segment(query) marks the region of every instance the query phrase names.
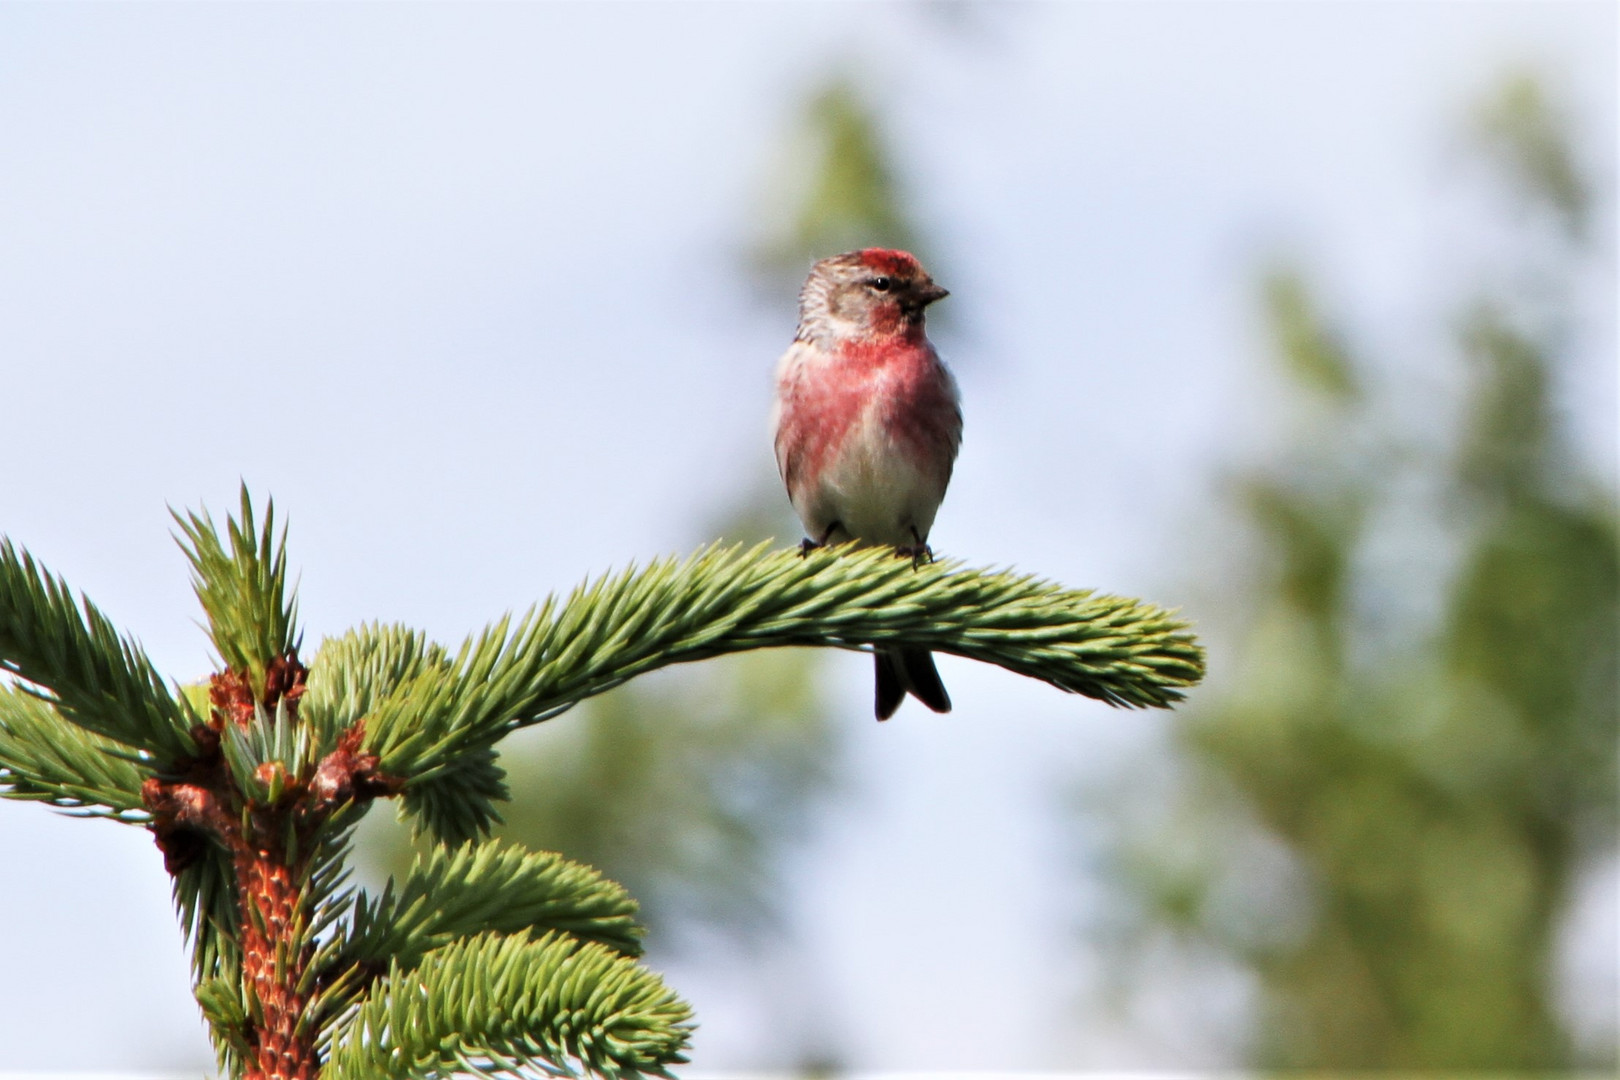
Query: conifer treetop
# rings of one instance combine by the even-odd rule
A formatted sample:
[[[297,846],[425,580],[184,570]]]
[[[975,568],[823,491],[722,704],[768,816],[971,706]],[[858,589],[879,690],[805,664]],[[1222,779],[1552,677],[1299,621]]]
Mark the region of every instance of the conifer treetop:
[[[0,794],[149,828],[162,852],[192,951],[197,995],[226,1075],[252,1080],[586,1072],[611,1077],[659,1074],[682,1061],[692,1032],[691,1009],[642,964],[636,902],[589,867],[487,838],[507,793],[496,747],[503,736],[656,668],[759,648],[815,645],[857,650],[899,642],[976,659],[1121,707],[1169,706],[1202,676],[1203,655],[1184,623],[1156,607],[945,560],[920,567],[887,551],[847,547],[800,552],[718,546],[603,577],[472,635],[454,653],[406,627],[366,625],[328,642],[304,665],[284,541],[268,505],[260,523],[245,490],[223,538],[207,514],[175,515],[221,669],[203,685],[171,687],[136,644],[23,550],[0,538],[0,671],[16,683],[0,686]],[[376,898],[347,884],[351,831],[375,799],[395,797],[436,845]]]

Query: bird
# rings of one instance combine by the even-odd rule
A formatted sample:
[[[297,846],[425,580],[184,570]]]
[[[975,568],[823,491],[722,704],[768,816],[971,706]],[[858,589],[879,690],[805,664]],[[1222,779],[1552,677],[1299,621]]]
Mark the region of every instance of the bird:
[[[927,542],[960,446],[963,423],[956,381],[925,334],[925,309],[948,295],[909,252],[874,247],[835,255],[815,262],[800,293],[798,326],[793,341],[777,364],[772,422],[775,457],[788,497],[806,532],[803,551],[838,542],[889,546],[920,563],[933,557]],[[880,721],[891,717],[909,693],[935,712],[950,712],[951,703],[929,650],[900,646],[875,648],[875,714]]]

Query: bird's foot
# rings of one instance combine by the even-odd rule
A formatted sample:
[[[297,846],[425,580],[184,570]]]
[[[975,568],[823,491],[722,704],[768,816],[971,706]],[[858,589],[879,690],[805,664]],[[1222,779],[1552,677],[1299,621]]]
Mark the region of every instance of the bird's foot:
[[[807,557],[810,552],[827,546],[833,533],[841,527],[841,521],[834,521],[824,531],[819,540],[813,540],[807,537],[801,541],[800,552],[801,558]]]
[[[895,548],[895,557],[911,558],[914,569],[922,565],[933,561],[933,554],[930,547],[925,543],[920,542],[912,545],[900,545]]]
[[[915,526],[910,527],[915,543],[911,545],[896,545],[895,556],[911,558],[914,570],[925,563],[930,563],[934,560],[932,551]]]

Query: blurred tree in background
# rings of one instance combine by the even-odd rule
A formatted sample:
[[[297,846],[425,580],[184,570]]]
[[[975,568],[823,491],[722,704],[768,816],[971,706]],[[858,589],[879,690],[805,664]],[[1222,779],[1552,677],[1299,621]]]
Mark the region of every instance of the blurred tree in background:
[[[770,220],[754,254],[755,261],[795,291],[814,260],[840,252],[874,246],[907,249],[929,264],[927,246],[910,216],[902,209],[892,152],[877,117],[853,77],[840,74],[810,91],[778,183],[792,194],[766,211]]]
[[[1137,919],[1120,959],[1134,965],[1151,942],[1215,951],[1248,972],[1258,995],[1258,1026],[1247,1056],[1258,1067],[1616,1068],[1614,1045],[1578,1051],[1555,1010],[1554,947],[1579,869],[1616,847],[1617,534],[1614,496],[1574,456],[1552,392],[1569,357],[1572,292],[1589,251],[1590,200],[1564,125],[1535,80],[1515,78],[1482,110],[1471,139],[1511,204],[1506,261],[1457,323],[1455,339],[1468,373],[1459,417],[1438,394],[1413,413],[1390,366],[1366,364],[1329,324],[1300,273],[1279,270],[1265,282],[1265,309],[1288,386],[1288,433],[1281,452],[1239,478],[1237,511],[1253,537],[1240,576],[1223,578],[1220,618],[1233,618],[1224,685],[1177,718],[1175,782],[1169,803],[1112,816],[1118,832],[1112,855]],[[1416,631],[1392,613],[1434,598]]]

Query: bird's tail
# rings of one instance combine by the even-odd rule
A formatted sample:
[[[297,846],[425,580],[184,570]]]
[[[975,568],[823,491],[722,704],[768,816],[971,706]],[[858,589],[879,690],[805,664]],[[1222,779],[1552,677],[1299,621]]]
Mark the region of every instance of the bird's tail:
[[[908,692],[935,712],[948,713],[952,706],[929,651],[920,649],[879,649],[874,654],[876,677],[875,712],[879,720],[885,720],[894,714]]]

